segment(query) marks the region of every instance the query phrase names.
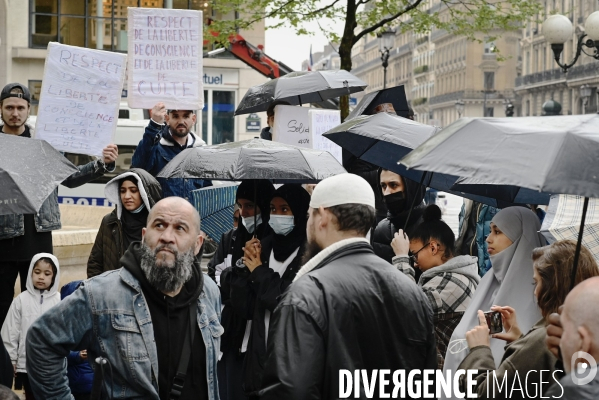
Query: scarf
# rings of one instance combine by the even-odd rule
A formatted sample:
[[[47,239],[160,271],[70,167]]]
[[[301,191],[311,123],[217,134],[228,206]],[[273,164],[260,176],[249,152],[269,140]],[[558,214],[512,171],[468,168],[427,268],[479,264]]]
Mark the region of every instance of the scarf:
[[[127,249],[132,242],[141,241],[142,237],[142,230],[146,225],[147,218],[149,213],[143,202],[142,205],[136,211],[128,211],[123,206],[121,218],[121,223],[123,234],[123,238],[124,248]]]

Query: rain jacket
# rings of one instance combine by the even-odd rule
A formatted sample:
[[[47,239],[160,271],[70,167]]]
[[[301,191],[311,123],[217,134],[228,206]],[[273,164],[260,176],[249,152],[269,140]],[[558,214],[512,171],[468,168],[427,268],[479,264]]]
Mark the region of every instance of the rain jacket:
[[[205,145],[205,142],[193,132],[189,133],[186,146],[182,147],[171,136],[168,125],[160,125],[151,120],[146,128],[142,139],[139,143],[132,158],[132,167],[137,168],[141,168],[145,170],[155,177],[172,159],[182,151],[188,148],[199,147]],[[178,196],[190,200],[190,191],[213,185],[210,180],[174,178],[168,180],[164,178],[157,178],[162,187],[163,197]]]
[[[458,256],[448,260],[445,264],[425,270],[420,277],[418,283],[427,297],[432,307],[435,319],[435,330],[437,342],[438,368],[442,369],[445,355],[453,331],[470,303],[479,281],[478,268],[476,257],[466,256]],[[401,271],[414,280],[415,269],[410,266],[408,256],[399,255],[393,258],[393,264]]]
[[[407,370],[433,369],[437,366],[433,314],[425,295],[411,280],[391,265],[377,257],[366,240],[362,238],[353,238],[340,241],[324,249],[300,269],[293,283],[283,295],[271,318],[266,362],[260,394],[262,400],[339,399],[339,370],[366,370],[369,377],[374,369]],[[374,393],[380,393],[377,384]]]
[[[121,219],[123,205],[120,198],[120,190],[119,181],[126,176],[134,176],[137,181],[137,185],[143,202],[148,211],[162,198],[162,190],[160,185],[156,179],[143,169],[132,168],[132,169],[114,178],[106,184],[105,190],[106,198],[111,202],[116,204],[115,209],[104,217],[102,221],[87,263],[87,273],[88,279],[107,271],[117,269],[121,266],[119,262],[126,250],[123,239],[123,233]]]
[[[32,258],[28,273],[26,285],[27,290],[23,292],[13,300],[1,331],[2,339],[10,357],[12,363],[17,365],[17,372],[27,373],[26,364],[26,336],[30,327],[36,319],[60,302],[60,295],[58,292],[58,288],[60,280],[60,269],[58,261],[52,254],[44,253],[39,253]],[[48,290],[41,291],[35,288],[33,282],[32,273],[36,262],[43,257],[51,258],[58,269],[52,285]]]
[[[72,394],[91,394],[94,375],[93,369],[87,360],[82,360],[78,351],[71,351],[67,358],[67,374]],[[82,281],[75,281],[68,283],[61,288],[61,298],[63,299],[72,294],[78,288]]]
[[[36,398],[63,400],[72,400],[65,372],[64,358],[73,350],[87,349],[89,358],[94,359],[102,354],[111,365],[113,378],[106,374],[103,389],[118,395],[120,399],[147,399],[158,400],[158,358],[154,335],[153,323],[147,301],[138,279],[126,267],[86,280],[76,291],[34,323],[27,336],[27,347],[39,350],[28,354],[29,378]],[[223,330],[220,321],[221,302],[216,284],[211,279],[203,279],[203,288],[197,300],[197,323],[202,335],[193,340],[203,339],[205,345],[208,394],[209,400],[219,400],[216,370],[220,340]],[[64,316],[72,316],[65,324]],[[134,242],[130,248],[138,244]]]

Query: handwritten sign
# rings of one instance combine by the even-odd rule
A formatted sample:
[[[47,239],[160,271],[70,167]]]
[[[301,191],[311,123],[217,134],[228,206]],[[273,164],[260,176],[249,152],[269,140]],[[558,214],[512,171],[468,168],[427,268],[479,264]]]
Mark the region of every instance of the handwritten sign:
[[[112,52],[88,49],[51,42],[48,46],[48,54],[46,60],[35,132],[35,138],[45,140],[58,150],[67,152],[101,156],[103,148],[114,141],[113,137],[116,129],[122,89],[125,73],[126,55]]]
[[[312,148],[327,151],[333,155],[342,164],[342,151],[341,147],[322,135],[331,129],[341,124],[340,110],[310,110],[309,115],[310,131],[312,134]]]
[[[128,8],[128,107],[151,109],[157,102],[164,102],[168,109],[193,110],[201,110],[203,106],[202,69],[203,48],[202,11],[150,8]]]
[[[309,124],[309,109],[304,107],[283,105],[277,105],[275,108],[275,116],[273,128],[273,141],[284,143],[301,147],[312,148]]]

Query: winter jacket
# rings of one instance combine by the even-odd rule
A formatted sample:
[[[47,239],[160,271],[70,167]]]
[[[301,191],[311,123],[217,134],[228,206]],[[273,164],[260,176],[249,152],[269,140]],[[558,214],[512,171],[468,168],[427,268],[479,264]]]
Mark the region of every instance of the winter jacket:
[[[137,168],[141,168],[149,172],[152,176],[157,177],[158,173],[177,155],[185,149],[203,146],[205,142],[193,132],[189,133],[186,146],[182,147],[171,136],[168,125],[160,125],[151,120],[146,128],[142,139],[139,143],[132,157],[132,167]],[[210,180],[179,178],[166,179],[164,178],[157,178],[162,187],[163,197],[178,196],[190,200],[190,191],[213,185]]]
[[[432,308],[435,318],[435,330],[437,342],[438,368],[442,369],[445,355],[453,331],[461,319],[463,314],[469,305],[479,281],[477,259],[470,256],[458,256],[448,260],[445,264],[425,270],[420,277],[418,283],[427,297]],[[414,269],[410,266],[407,254],[393,257],[393,264],[410,278],[414,279]]]
[[[466,370],[477,370],[478,374],[474,376],[477,383],[474,392],[478,394],[479,398],[516,399],[541,398],[551,398],[546,395],[549,386],[556,385],[555,380],[561,378],[562,374],[554,375],[557,358],[548,350],[545,342],[546,334],[545,320],[539,320],[528,333],[517,340],[507,345],[500,366],[496,367],[490,347],[486,346],[473,347],[458,368]],[[460,390],[466,390],[466,379],[460,379]],[[505,377],[506,380],[502,390],[497,384],[501,385]],[[542,394],[539,392],[542,381]]]
[[[75,394],[91,394],[94,374],[93,370],[88,360],[81,359],[79,351],[71,351],[67,358],[67,375],[71,392]],[[78,288],[82,281],[74,281],[62,286],[60,293],[62,299],[72,294]]]
[[[351,238],[335,243],[321,251],[300,269],[293,283],[283,295],[271,318],[266,362],[260,395],[261,400],[339,399],[339,371],[344,368],[352,372],[359,369],[367,371],[368,377],[375,370],[387,369],[391,370],[434,369],[437,363],[432,310],[424,294],[411,280],[388,263],[376,256],[367,241],[362,238]],[[377,384],[374,393],[380,393]]]
[[[268,126],[261,130],[260,137],[260,139],[272,141],[272,135],[271,128]]]
[[[60,295],[58,292],[58,288],[60,280],[60,269],[58,261],[53,255],[46,253],[39,253],[31,260],[26,283],[27,290],[23,292],[13,300],[1,330],[2,339],[10,357],[12,363],[17,365],[17,372],[27,373],[26,362],[26,336],[30,327],[36,319],[60,302]],[[32,275],[35,263],[42,257],[46,257],[52,259],[57,269],[57,273],[53,280],[53,284],[48,290],[40,291],[34,287]]]
[[[465,199],[459,217],[459,235],[456,241],[456,251],[460,254],[474,256],[478,257],[478,270],[481,277],[487,272],[490,267],[486,241],[487,236],[490,234],[490,223],[493,218],[500,210],[494,207],[467,199]]]
[[[87,349],[90,360],[102,355],[110,362],[112,375],[106,372],[103,387],[104,393],[114,392],[121,399],[145,399],[158,400],[158,358],[153,325],[147,301],[138,279],[125,267],[87,280],[76,291],[34,323],[27,336],[27,347],[39,350],[28,354],[28,372],[34,395],[38,398],[61,400],[70,400],[71,396],[66,375],[64,359],[71,350]],[[221,304],[217,286],[209,279],[203,279],[203,289],[197,301],[197,323],[205,345],[208,394],[210,400],[218,400],[216,366],[219,354],[220,338],[223,332],[220,322]]]
[[[120,268],[119,260],[123,255],[126,249],[124,243],[121,219],[122,211],[122,204],[119,193],[120,189],[119,184],[119,180],[127,176],[136,176],[139,192],[145,206],[149,211],[162,197],[162,190],[160,185],[156,179],[143,169],[132,168],[127,172],[121,174],[114,178],[106,184],[105,191],[106,196],[109,201],[115,204],[115,209],[104,217],[102,221],[87,263],[87,273],[88,279],[107,271]]]

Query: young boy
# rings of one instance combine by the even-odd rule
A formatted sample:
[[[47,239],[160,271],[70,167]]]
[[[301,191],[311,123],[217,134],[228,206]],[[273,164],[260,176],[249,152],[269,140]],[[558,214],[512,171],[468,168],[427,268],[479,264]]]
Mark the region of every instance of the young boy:
[[[54,255],[47,253],[39,253],[33,257],[29,269],[26,286],[27,290],[15,298],[12,303],[1,330],[1,337],[9,355],[18,379],[23,383],[27,400],[34,399],[27,380],[25,345],[26,335],[30,326],[38,317],[60,301],[60,296],[58,292],[59,278],[59,263]]]

